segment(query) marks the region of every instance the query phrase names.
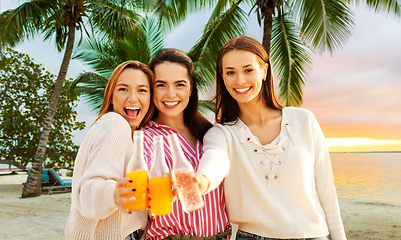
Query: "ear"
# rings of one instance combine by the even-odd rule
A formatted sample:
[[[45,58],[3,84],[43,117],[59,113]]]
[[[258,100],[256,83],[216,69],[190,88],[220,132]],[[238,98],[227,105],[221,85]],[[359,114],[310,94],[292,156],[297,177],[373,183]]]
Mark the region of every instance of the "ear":
[[[269,66],[268,62],[267,64],[266,62],[264,66],[263,65],[263,70],[264,76],[263,74],[263,79],[265,79],[265,77],[266,77]]]

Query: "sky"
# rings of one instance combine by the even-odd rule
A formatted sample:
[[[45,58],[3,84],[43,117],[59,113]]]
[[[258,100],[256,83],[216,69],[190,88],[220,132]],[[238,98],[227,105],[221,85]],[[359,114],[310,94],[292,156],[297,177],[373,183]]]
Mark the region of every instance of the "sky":
[[[322,128],[331,152],[386,151],[401,151],[401,96],[401,18],[395,18],[382,13],[376,14],[362,6],[351,8],[354,12],[355,24],[352,35],[345,46],[331,55],[327,53],[321,54],[313,54],[313,66],[307,76],[307,80],[303,90],[303,103],[301,107],[309,109],[314,113]],[[209,16],[210,10],[189,15],[186,20],[173,31],[166,36],[165,46],[187,51],[196,43]],[[39,36],[34,39],[27,41],[15,48],[15,50],[28,54],[38,63],[43,64],[47,71],[57,75],[62,59],[62,53],[57,53],[54,40],[43,42]],[[77,106],[78,115],[77,121],[86,121],[87,127],[82,131],[75,131],[73,140],[76,144],[80,143],[89,127],[96,118],[97,113],[91,111],[89,106],[82,101]],[[248,23],[246,34],[262,42],[262,32],[253,13]],[[72,60],[66,77],[76,77],[81,71],[90,71],[90,68],[78,60]],[[0,12],[17,7],[21,1],[17,0],[0,0]],[[213,115],[208,117],[213,120]]]

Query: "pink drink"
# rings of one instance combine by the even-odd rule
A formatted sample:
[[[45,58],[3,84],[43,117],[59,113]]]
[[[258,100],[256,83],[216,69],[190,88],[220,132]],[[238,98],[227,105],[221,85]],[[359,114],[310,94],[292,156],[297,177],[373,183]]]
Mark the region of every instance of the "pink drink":
[[[174,173],[175,181],[179,195],[180,200],[182,204],[184,211],[188,213],[192,212],[204,207],[204,203],[199,189],[198,182],[194,181],[195,173],[185,168],[179,168],[172,173]]]

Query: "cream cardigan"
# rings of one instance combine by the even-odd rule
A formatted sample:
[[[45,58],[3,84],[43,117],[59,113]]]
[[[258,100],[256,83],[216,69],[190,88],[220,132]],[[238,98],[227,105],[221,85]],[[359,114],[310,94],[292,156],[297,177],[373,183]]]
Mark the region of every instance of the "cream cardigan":
[[[75,163],[72,185],[71,208],[69,218],[65,230],[65,235],[67,240],[92,239],[122,240],[129,234],[138,229],[145,227],[147,220],[147,213],[144,211],[130,214],[124,213],[118,209],[114,201],[114,193],[116,186],[116,180],[125,176],[125,169],[127,162],[130,158],[132,151],[132,146],[131,129],[127,121],[121,115],[111,112],[104,115],[92,125],[86,134],[81,144]]]
[[[197,173],[206,175],[210,181],[209,191],[218,186],[223,179],[227,211],[230,222],[239,222],[239,229],[251,233],[270,238],[308,238],[321,237],[329,235],[331,240],[339,240],[346,239],[339,209],[328,150],[324,136],[318,123],[313,114],[305,109],[288,107],[283,109],[280,135],[273,143],[262,146],[244,123],[240,120],[231,124],[217,124],[207,132],[204,138],[203,154]]]

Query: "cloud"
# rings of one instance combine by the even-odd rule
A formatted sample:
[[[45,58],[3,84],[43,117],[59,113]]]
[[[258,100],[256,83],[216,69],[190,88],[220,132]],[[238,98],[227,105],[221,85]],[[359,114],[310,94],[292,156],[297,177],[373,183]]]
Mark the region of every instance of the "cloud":
[[[309,76],[304,89],[304,107],[313,111],[321,123],[397,123],[401,129],[401,110],[398,106],[401,102],[401,52],[399,46],[399,39],[401,39],[401,24],[385,17],[359,9],[356,12],[356,28],[351,38],[345,47],[337,52],[332,56],[325,54],[319,56],[315,55],[313,68]]]

